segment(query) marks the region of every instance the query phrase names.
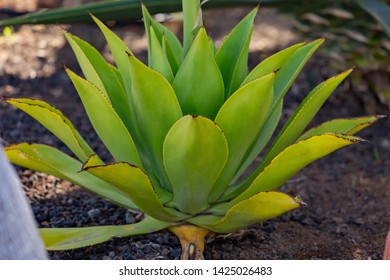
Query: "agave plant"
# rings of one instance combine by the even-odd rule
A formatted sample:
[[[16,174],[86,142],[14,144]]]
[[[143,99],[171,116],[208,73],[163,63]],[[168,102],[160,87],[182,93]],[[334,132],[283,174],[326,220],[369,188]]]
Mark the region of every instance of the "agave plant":
[[[23,143],[6,147],[5,151],[11,162],[24,167],[50,174],[77,184],[121,206],[145,213],[145,218],[140,223],[112,226],[100,226],[77,228],[41,228],[40,233],[48,250],[66,250],[100,243],[115,237],[128,237],[167,229],[179,237],[182,247],[182,258],[203,258],[204,239],[209,233],[226,234],[277,216],[303,204],[299,199],[276,190],[304,166],[342,147],[362,141],[353,134],[376,121],[378,116],[333,120],[304,132],[306,127],[328,97],[353,69],[348,70],[322,83],[311,91],[287,122],[257,166],[250,173],[245,172],[266,146],[273,134],[281,116],[284,96],[306,62],[323,42],[323,39],[293,45],[264,60],[248,74],[247,62],[249,45],[257,9],[252,10],[229,34],[220,47],[216,47],[203,26],[199,0],[183,1],[183,45],[171,31],[151,17],[145,6],[142,7],[148,43],[148,66],[136,58],[128,47],[98,19],[93,17],[106,39],[116,62],[116,67],[106,62],[96,49],[81,39],[65,32],[66,37],[74,51],[85,78],[65,69],[78,92],[94,129],[112,156],[113,162],[105,162],[94,152],[72,124],[59,110],[42,101],[25,98],[5,99],[37,120],[67,145],[75,157],[70,156],[52,147],[40,144]]]

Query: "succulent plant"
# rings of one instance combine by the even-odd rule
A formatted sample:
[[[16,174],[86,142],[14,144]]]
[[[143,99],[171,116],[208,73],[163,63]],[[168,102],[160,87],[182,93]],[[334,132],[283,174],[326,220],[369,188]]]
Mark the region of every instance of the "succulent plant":
[[[168,28],[153,19],[143,5],[143,11],[148,43],[148,66],[136,58],[125,44],[97,18],[93,18],[106,38],[117,65],[108,64],[95,48],[77,37],[65,32],[66,37],[74,51],[85,78],[79,76],[70,70],[66,71],[77,90],[94,129],[113,158],[113,162],[106,163],[94,152],[72,124],[60,111],[43,101],[24,98],[10,98],[5,100],[29,114],[65,143],[73,153],[74,157],[47,145],[23,143],[6,147],[5,152],[12,163],[53,175],[81,186],[121,206],[145,213],[145,219],[135,224],[73,228],[41,228],[40,233],[48,250],[66,250],[100,243],[115,237],[127,237],[168,229],[180,238],[183,258],[203,258],[204,237],[211,232],[221,234],[237,231],[251,225],[277,216],[302,205],[301,200],[276,190],[297,172],[311,162],[345,146],[359,142],[361,138],[352,135],[376,121],[378,116],[332,120],[305,132],[306,127],[329,96],[353,69],[348,70],[323,82],[311,91],[287,122],[257,166],[245,172],[265,148],[279,123],[283,106],[283,97],[307,61],[324,40],[319,39],[309,43],[299,43],[281,51],[263,61],[248,74],[247,62],[250,41],[257,9],[252,10],[231,32],[220,46],[216,47],[203,26],[199,0],[183,1],[183,45]]]

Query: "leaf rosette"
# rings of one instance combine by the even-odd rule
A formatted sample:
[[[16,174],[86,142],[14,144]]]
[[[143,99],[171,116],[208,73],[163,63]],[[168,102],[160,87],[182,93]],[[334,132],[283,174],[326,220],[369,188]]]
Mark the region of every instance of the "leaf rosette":
[[[145,213],[145,219],[137,224],[78,228],[43,228],[40,232],[48,250],[66,250],[100,243],[115,237],[125,237],[153,232],[168,228],[179,237],[186,257],[202,257],[203,237],[209,232],[230,233],[259,222],[273,218],[302,205],[300,200],[277,190],[298,171],[312,162],[338,149],[362,141],[353,134],[375,122],[379,116],[332,120],[305,132],[305,129],[335,88],[351,73],[351,69],[327,80],[313,89],[290,117],[267,151],[264,150],[278,125],[283,107],[284,96],[305,64],[324,40],[319,39],[309,43],[299,43],[277,53],[261,62],[250,73],[247,66],[249,47],[257,8],[251,11],[231,32],[219,47],[215,46],[202,24],[201,7],[198,1],[183,1],[184,28],[183,45],[174,33],[151,17],[145,6],[142,7],[148,43],[148,66],[138,60],[121,40],[99,20],[92,16],[105,37],[116,62],[115,66],[108,63],[94,47],[76,36],[65,32],[65,36],[73,50],[81,67],[84,77],[65,69],[80,97],[93,128],[115,161],[107,164],[90,147],[67,117],[55,108],[43,101],[24,98],[12,98],[5,101],[28,113],[66,144],[72,152],[73,157],[47,145],[23,143],[6,147],[5,151],[11,162],[24,167],[53,175],[81,186],[121,206]],[[261,152],[263,156],[261,162],[250,172],[245,172]],[[197,254],[190,254],[191,246],[195,246]]]

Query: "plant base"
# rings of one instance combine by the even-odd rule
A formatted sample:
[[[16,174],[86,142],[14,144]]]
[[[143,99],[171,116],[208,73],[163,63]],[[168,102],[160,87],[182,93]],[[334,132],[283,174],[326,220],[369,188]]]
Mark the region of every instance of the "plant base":
[[[169,228],[170,231],[176,235],[179,239],[181,244],[182,252],[180,260],[203,260],[204,258],[203,254],[204,248],[204,240],[209,232],[208,230],[197,226],[191,225],[180,225]]]

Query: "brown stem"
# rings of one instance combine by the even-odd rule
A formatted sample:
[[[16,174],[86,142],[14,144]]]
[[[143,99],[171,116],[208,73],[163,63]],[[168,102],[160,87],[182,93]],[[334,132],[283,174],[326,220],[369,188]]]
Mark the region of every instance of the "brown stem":
[[[203,254],[204,248],[204,240],[209,232],[207,229],[203,228],[193,225],[184,224],[179,226],[170,227],[169,230],[173,233],[179,238],[181,245],[182,249],[181,260],[203,260],[204,258]]]

